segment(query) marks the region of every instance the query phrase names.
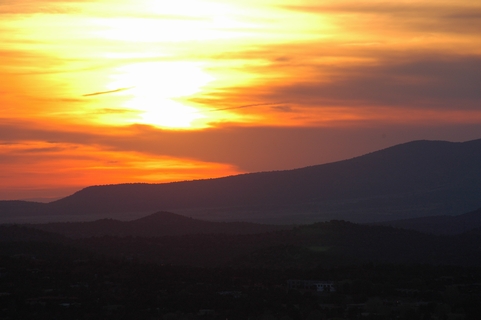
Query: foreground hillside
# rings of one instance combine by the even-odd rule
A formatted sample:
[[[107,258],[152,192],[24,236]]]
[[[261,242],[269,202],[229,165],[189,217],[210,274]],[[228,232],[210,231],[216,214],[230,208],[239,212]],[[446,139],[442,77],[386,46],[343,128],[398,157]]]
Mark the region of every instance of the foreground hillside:
[[[214,268],[184,267],[148,264],[126,259],[119,260],[102,258],[94,255],[86,256],[79,252],[75,254],[62,254],[58,250],[55,256],[19,257],[0,255],[0,307],[2,319],[73,319],[108,320],[112,319],[165,320],[261,320],[366,319],[389,320],[454,319],[475,320],[481,317],[480,293],[481,268],[472,268],[416,265],[412,266],[380,265],[368,265],[332,269],[320,268],[309,270],[295,270],[232,268]],[[308,279],[327,280],[334,284],[335,292],[317,294],[312,290],[288,288],[289,279]]]
[[[70,237],[32,228],[40,226],[0,225],[0,319],[194,319],[225,320],[265,319],[284,320],[338,319],[479,319],[481,290],[481,229],[454,236],[439,236],[382,226],[367,226],[336,220],[276,231],[252,234],[202,233],[190,229],[189,234],[164,236],[100,236],[97,224],[71,224],[82,227],[84,232],[93,226],[96,236],[79,238],[73,227]],[[184,232],[180,225],[203,227],[197,220],[166,213],[160,213],[138,220],[150,223],[153,229],[159,224]],[[312,287],[289,287],[290,280],[321,280],[331,284],[332,291],[316,293]],[[209,222],[206,226],[222,226],[227,230],[235,224]],[[58,233],[67,234],[69,230],[57,229]]]
[[[424,264],[474,266],[481,266],[481,233],[467,234],[455,236],[434,236],[388,227],[368,227],[341,221],[331,221],[284,231],[252,235],[198,235],[170,236],[153,238],[111,237],[90,238],[81,240],[82,247],[101,254],[165,264],[209,267],[218,266],[238,266],[260,268],[313,268],[318,266],[329,267],[367,263]]]
[[[126,258],[162,264],[214,267],[225,266],[236,266],[270,268],[308,268],[360,264],[372,262],[379,263],[414,264],[420,263],[431,264],[471,266],[481,266],[481,232],[477,229],[456,236],[439,236],[382,226],[370,226],[335,220],[276,231],[268,226],[249,225],[249,228],[234,233],[229,223],[208,223],[216,226],[209,231],[205,228],[196,230],[187,230],[193,225],[204,226],[196,220],[171,214],[151,216],[146,219],[151,225],[143,236],[139,236],[140,229],[131,228],[138,225],[138,220],[131,222],[130,228],[106,230],[102,220],[99,225],[94,223],[65,225],[60,229],[61,224],[18,226],[0,226],[0,243],[11,252],[19,248],[25,248],[25,243],[40,243],[46,246],[71,246],[78,249],[116,258]],[[160,230],[166,227],[174,229],[169,235],[161,235]],[[47,229],[56,230],[56,233],[43,231]],[[17,253],[22,254],[28,253],[23,249]],[[170,220],[181,221],[174,224]],[[268,232],[262,232],[262,228],[266,228]],[[180,226],[187,221],[185,227]],[[39,230],[32,227],[45,229]]]
[[[130,184],[88,187],[68,197],[46,204],[37,204],[18,202],[0,202],[0,217],[11,217],[53,215],[65,216],[82,215],[101,215],[112,218],[125,213],[151,213],[159,211],[172,211],[203,219],[222,221],[244,221],[272,223],[305,223],[341,219],[358,222],[385,221],[435,215],[456,215],[481,207],[479,192],[481,188],[481,139],[462,143],[454,143],[439,141],[416,141],[396,146],[345,161],[285,171],[254,173],[216,179],[159,184]]]

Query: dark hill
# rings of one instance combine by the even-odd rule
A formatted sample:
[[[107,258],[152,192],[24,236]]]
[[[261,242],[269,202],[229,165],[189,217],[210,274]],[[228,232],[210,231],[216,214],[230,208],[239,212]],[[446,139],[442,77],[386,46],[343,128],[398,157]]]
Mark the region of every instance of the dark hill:
[[[41,209],[50,214],[75,215],[100,213],[113,217],[120,213],[139,212],[172,211],[186,215],[210,220],[233,221],[260,221],[268,223],[304,223],[334,219],[342,219],[360,222],[384,221],[434,215],[456,215],[481,207],[481,139],[462,143],[455,143],[439,141],[416,141],[399,145],[352,159],[338,162],[292,170],[246,174],[216,179],[157,184],[129,184],[88,187],[70,196],[48,204]],[[0,203],[0,214],[4,212]]]
[[[26,226],[16,225],[0,225],[0,242],[41,242],[60,243],[65,241],[66,239],[57,233],[53,233]]]
[[[2,200],[0,203],[0,213],[4,216],[8,216],[21,215],[25,213],[28,213],[32,215],[39,214],[44,214],[47,209],[47,204],[38,202],[25,201],[17,200]]]
[[[191,234],[150,237],[130,236],[103,236],[70,240],[60,235],[21,226],[0,226],[0,257],[16,255],[27,257],[43,256],[47,259],[56,259],[60,261],[67,256],[87,252],[96,253],[102,256],[164,264],[200,266],[226,266],[265,268],[313,268],[317,266],[328,267],[350,264],[382,263],[393,264],[421,264],[481,266],[481,233],[478,229],[460,235],[448,236],[438,236],[390,227],[361,225],[343,221],[332,221],[302,226],[286,230],[254,234]],[[142,222],[156,221],[158,214],[147,218]]]
[[[29,225],[33,228],[56,233],[72,238],[82,238],[98,236],[118,236],[122,237],[129,236],[151,237],[168,236],[175,236],[193,234],[256,234],[286,229],[287,227],[265,225],[243,222],[212,222],[199,220],[167,212],[160,212],[132,221],[121,221],[110,219],[103,219],[91,222],[70,222],[41,224]]]
[[[419,231],[424,233],[437,234],[459,234],[481,227],[481,208],[474,211],[456,216],[435,216],[391,221],[379,223],[381,225],[391,226],[406,229]]]
[[[137,260],[176,265],[207,266],[227,266],[262,268],[296,268],[333,267],[343,265],[374,263],[399,264],[424,264],[477,266],[481,265],[481,256],[480,235],[475,233],[470,235],[444,236],[429,235],[413,231],[381,226],[366,226],[343,221],[332,221],[303,226],[288,230],[260,234],[240,235],[212,234],[154,237],[150,238],[132,237],[98,237],[79,240],[83,247],[103,255],[110,255],[116,257],[129,257]]]

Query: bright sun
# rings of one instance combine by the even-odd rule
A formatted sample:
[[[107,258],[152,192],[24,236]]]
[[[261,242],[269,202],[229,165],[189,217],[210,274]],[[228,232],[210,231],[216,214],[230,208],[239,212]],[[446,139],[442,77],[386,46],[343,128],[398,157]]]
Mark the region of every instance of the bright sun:
[[[117,68],[108,87],[109,90],[128,89],[122,92],[127,98],[122,107],[133,112],[126,122],[147,124],[169,128],[191,128],[203,125],[195,122],[207,117],[199,109],[180,103],[180,98],[187,97],[197,93],[214,78],[205,72],[199,63],[191,62],[166,62],[150,62],[130,64]]]

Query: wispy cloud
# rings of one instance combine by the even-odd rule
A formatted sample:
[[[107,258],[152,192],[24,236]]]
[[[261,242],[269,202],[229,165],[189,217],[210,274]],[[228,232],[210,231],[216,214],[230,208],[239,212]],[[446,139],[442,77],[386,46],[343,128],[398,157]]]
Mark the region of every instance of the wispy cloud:
[[[231,110],[242,109],[258,107],[267,106],[274,106],[274,107],[280,104],[284,104],[286,102],[265,102],[267,103],[262,103],[248,104],[244,105],[219,108],[205,110],[204,112],[214,112],[218,111]]]
[[[179,180],[248,171],[284,169],[343,159],[412,139],[438,139],[465,140],[481,136],[481,71],[481,32],[481,3],[468,0],[453,2],[416,1],[378,2],[301,0],[286,6],[286,1],[205,1],[63,0],[0,0],[0,103],[3,107],[0,122],[0,161],[8,167],[3,167],[0,194],[7,191],[9,185],[21,188],[44,182],[50,190],[65,182],[66,186],[134,181],[162,181],[164,175]],[[202,130],[167,130],[163,120],[169,117],[179,122],[193,114],[203,116],[207,124]]]
[[[120,88],[112,90],[104,91],[95,92],[91,93],[84,94],[81,96],[86,97],[101,95],[116,93],[129,90],[133,88],[134,87],[127,87],[125,88]]]
[[[421,32],[433,32],[437,31],[449,33],[477,33],[481,24],[481,5],[474,1],[461,1],[454,3],[447,3],[439,2],[429,3],[420,1],[416,2],[384,2],[384,3],[349,1],[341,1],[334,4],[316,4],[294,5],[283,6],[286,9],[321,15],[357,15],[359,19],[369,19],[373,24],[382,23],[382,18],[387,19],[391,22],[389,28],[407,28],[412,31]],[[343,24],[350,24],[349,19]]]
[[[454,103],[459,108],[469,109],[478,108],[481,103],[481,92],[478,87],[481,82],[481,56],[440,56],[432,57],[426,56],[413,58],[406,61],[388,61],[384,63],[370,66],[360,65],[356,66],[327,68],[323,66],[317,67],[320,81],[316,81],[316,77],[300,82],[272,87],[268,99],[275,97],[299,101],[303,101],[309,105],[349,105],[386,106],[432,108],[452,108]],[[326,70],[329,75],[327,81],[322,77]]]

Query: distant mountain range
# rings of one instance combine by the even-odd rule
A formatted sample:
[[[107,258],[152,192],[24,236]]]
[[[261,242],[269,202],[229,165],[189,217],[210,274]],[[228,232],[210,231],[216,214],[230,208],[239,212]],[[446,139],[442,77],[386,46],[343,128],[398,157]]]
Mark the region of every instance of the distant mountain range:
[[[0,226],[0,256],[11,256],[34,257],[38,260],[52,259],[52,255],[70,255],[92,253],[108,257],[165,264],[214,267],[219,266],[229,266],[263,268],[298,268],[333,267],[342,265],[363,264],[370,262],[379,263],[481,266],[481,229],[476,229],[466,233],[447,236],[432,235],[390,227],[362,225],[338,220],[276,230],[271,227],[251,224],[246,224],[237,231],[231,229],[240,225],[233,223],[207,222],[167,213],[158,213],[142,219],[126,222],[101,220],[94,223],[86,223]],[[107,229],[113,226],[113,230]]]
[[[292,170],[245,174],[221,178],[160,184],[126,184],[88,187],[70,196],[48,203],[39,203],[16,201],[0,201],[0,221],[25,220],[48,216],[53,220],[72,216],[116,218],[129,213],[144,215],[159,211],[169,211],[206,220],[219,221],[244,221],[270,223],[305,223],[341,219],[357,222],[376,222],[439,215],[458,215],[481,207],[481,139],[460,143],[437,141],[413,141],[347,160]]]

